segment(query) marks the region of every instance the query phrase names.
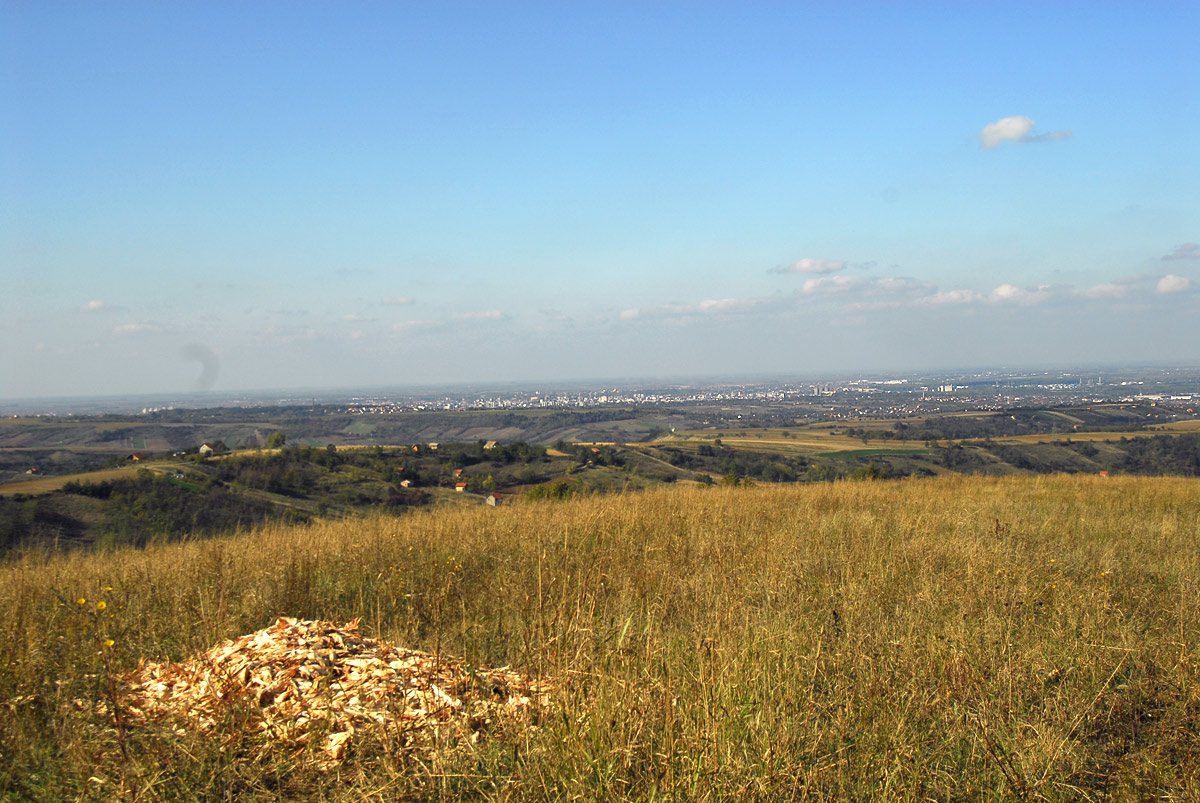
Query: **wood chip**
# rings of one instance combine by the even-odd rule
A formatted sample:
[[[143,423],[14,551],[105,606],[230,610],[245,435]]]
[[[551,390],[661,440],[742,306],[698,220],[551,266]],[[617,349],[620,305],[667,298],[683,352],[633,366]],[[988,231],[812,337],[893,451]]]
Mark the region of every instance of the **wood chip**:
[[[551,686],[505,667],[496,669],[468,667],[462,661],[397,647],[359,634],[357,619],[345,625],[281,617],[269,628],[228,641],[182,663],[139,663],[138,669],[120,678],[124,711],[133,723],[169,720],[217,736],[233,705],[250,711],[253,728],[269,736],[264,749],[279,745],[294,750],[308,743],[313,732],[325,734],[323,747],[329,767],[344,761],[357,729],[373,729],[401,742],[402,747],[427,747],[437,740],[475,743],[490,723],[505,721],[527,722],[531,714],[548,708]]]

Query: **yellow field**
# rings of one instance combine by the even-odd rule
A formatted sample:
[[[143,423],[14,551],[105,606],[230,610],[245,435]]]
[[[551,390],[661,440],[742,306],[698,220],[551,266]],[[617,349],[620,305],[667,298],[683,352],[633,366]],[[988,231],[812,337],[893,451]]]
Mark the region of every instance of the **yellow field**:
[[[0,630],[6,641],[0,666],[0,798],[42,800],[253,801],[862,800],[1192,800],[1200,783],[1200,575],[1200,481],[1180,478],[952,477],[923,480],[705,489],[689,484],[642,493],[263,529],[240,537],[95,555],[31,556],[0,568]],[[298,751],[281,751],[255,723],[260,700],[241,699],[236,676],[222,691],[229,703],[213,734],[198,734],[183,720],[148,729],[121,719],[121,676],[144,658],[179,660],[272,623],[280,615],[345,622],[360,617],[365,633],[401,645],[493,666],[509,664],[553,683],[553,711],[531,728],[484,728],[478,742],[443,733],[445,751],[431,760],[406,750],[404,729],[355,733],[346,765],[323,771],[323,738]]]
[[[724,446],[758,451],[807,456],[833,452],[869,449],[873,450],[884,449],[898,452],[927,449],[925,441],[872,438],[865,445],[861,437],[829,434],[834,427],[841,429],[848,425],[862,426],[863,422],[855,421],[844,425],[822,424],[784,430],[744,428],[733,430],[746,435],[730,434],[730,430],[703,430],[683,432],[659,439],[656,443],[711,444],[719,438]],[[1048,443],[1058,441],[1101,441],[1154,436],[1166,431],[1200,431],[1200,421],[1188,421],[1165,425],[1152,430],[1093,432],[1066,432],[1054,434],[1022,435],[990,438],[993,443]],[[943,440],[936,443],[940,446],[948,446],[958,440]],[[982,441],[982,438],[966,438],[963,442]],[[785,430],[791,437],[782,437]]]
[[[1180,421],[1167,424],[1157,425],[1153,429],[1170,432],[1195,432],[1200,431],[1200,419],[1189,419],[1191,420]]]
[[[8,496],[20,494],[37,495],[48,493],[61,489],[63,485],[72,481],[97,482],[135,477],[137,469],[146,466],[130,466],[113,469],[52,477],[42,477],[25,481],[18,481],[0,485],[0,496]]]

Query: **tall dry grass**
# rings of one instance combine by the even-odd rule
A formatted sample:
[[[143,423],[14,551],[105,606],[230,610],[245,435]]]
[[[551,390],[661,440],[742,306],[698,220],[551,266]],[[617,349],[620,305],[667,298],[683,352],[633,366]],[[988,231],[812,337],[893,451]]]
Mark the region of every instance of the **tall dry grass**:
[[[136,551],[23,560],[0,571],[0,634],[6,644],[0,686],[0,785],[12,799],[244,800],[561,799],[1106,800],[1200,798],[1200,482],[1182,479],[1055,477],[946,479],[791,487],[683,488],[565,502],[267,529],[234,538]],[[521,668],[556,680],[556,711],[537,725],[432,765],[380,741],[359,746],[351,762],[336,772],[319,772],[308,754],[247,763],[243,717],[231,709],[224,739],[111,727],[88,704],[114,695],[109,679],[144,657],[181,659],[224,639],[264,627],[280,615],[341,620],[361,617],[366,632],[402,645]]]

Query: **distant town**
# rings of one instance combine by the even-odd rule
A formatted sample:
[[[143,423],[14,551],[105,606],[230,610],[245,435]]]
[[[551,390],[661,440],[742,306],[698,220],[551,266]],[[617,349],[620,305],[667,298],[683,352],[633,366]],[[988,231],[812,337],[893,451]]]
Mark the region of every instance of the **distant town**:
[[[960,411],[1009,409],[1013,407],[1145,402],[1192,411],[1193,403],[1200,399],[1200,368],[1115,367],[1107,369],[1022,371],[988,370],[975,372],[904,374],[884,376],[780,378],[739,381],[714,379],[671,383],[640,380],[589,385],[583,383],[410,389],[396,388],[299,390],[276,392],[182,394],[173,398],[150,396],[0,400],[0,411],[5,417],[134,414],[148,415],[179,409],[281,407],[305,408],[313,412],[370,416],[426,411],[577,409],[613,407],[796,407],[830,419],[865,417],[899,418]]]

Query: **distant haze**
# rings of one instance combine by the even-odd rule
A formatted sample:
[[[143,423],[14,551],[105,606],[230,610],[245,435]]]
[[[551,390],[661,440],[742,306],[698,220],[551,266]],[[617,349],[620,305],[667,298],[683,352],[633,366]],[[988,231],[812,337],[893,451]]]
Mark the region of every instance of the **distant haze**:
[[[0,39],[7,63],[0,76],[0,398],[221,391],[242,388],[387,386],[697,375],[798,374],[1043,363],[1200,362],[1200,79],[1194,54],[1200,4],[656,4],[593,2],[550,4],[68,4],[6,3]]]

